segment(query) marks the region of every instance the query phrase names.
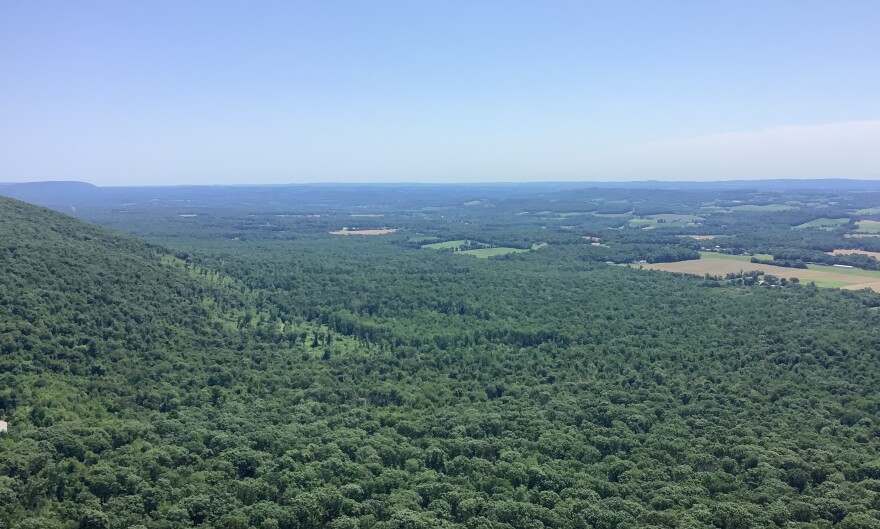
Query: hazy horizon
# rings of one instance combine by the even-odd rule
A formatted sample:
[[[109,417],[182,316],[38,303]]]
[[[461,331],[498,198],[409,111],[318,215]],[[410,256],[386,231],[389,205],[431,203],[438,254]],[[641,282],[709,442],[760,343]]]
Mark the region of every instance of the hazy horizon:
[[[866,1],[709,4],[694,2],[616,4],[488,2],[365,4],[350,2],[293,5],[276,2],[245,8],[226,2],[125,4],[95,1],[89,9],[61,2],[8,5],[0,22],[0,120],[0,182],[82,181],[104,186],[338,183],[456,183],[710,181],[819,178],[880,179],[880,73],[875,66],[880,4]]]

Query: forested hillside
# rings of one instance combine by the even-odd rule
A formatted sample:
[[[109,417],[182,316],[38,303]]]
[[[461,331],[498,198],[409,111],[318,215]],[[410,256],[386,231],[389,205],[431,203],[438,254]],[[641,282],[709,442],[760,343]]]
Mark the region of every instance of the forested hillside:
[[[848,292],[796,285],[783,289],[725,286],[705,280],[600,264],[588,254],[594,249],[563,245],[486,260],[409,247],[404,236],[394,243],[321,234],[278,240],[241,240],[190,227],[184,238],[162,226],[173,251],[20,202],[0,198],[0,411],[9,423],[9,434],[0,437],[0,528],[427,528],[440,527],[478,529],[696,527],[880,528],[880,297],[870,292]]]

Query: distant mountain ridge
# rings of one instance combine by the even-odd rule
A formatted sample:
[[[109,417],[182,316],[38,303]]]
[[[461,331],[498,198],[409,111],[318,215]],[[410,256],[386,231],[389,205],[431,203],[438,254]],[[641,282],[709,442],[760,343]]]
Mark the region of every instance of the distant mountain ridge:
[[[453,203],[477,196],[504,198],[527,193],[544,192],[548,193],[579,189],[600,188],[684,190],[731,190],[738,189],[760,191],[840,191],[845,192],[880,191],[880,180],[831,179],[799,180],[776,179],[772,180],[740,180],[709,182],[671,181],[591,182],[572,182],[550,181],[546,182],[454,183],[447,184],[425,183],[343,183],[309,184],[138,186],[96,186],[90,183],[73,181],[53,181],[0,184],[0,195],[50,207],[113,206],[132,204],[146,204],[172,206],[213,207],[240,206],[244,204],[260,204],[294,206],[309,204],[321,204],[331,207],[342,207],[373,202],[397,206],[414,207]],[[414,203],[413,190],[421,191]]]

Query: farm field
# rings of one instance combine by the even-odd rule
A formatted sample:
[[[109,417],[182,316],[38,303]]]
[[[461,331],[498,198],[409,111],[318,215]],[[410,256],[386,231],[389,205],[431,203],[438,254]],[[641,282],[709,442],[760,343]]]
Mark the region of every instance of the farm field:
[[[880,234],[880,221],[868,220],[862,220],[857,223],[859,233],[860,232],[874,234]]]
[[[628,223],[630,227],[646,229],[663,228],[663,227],[676,228],[687,225],[691,225],[696,222],[704,220],[704,218],[696,215],[672,214],[658,214],[654,215],[649,215],[639,218],[633,218],[629,219]]]
[[[821,287],[838,288],[853,290],[868,288],[880,292],[880,273],[856,269],[845,269],[811,264],[807,269],[800,269],[753,263],[750,262],[750,257],[726,255],[707,252],[701,252],[701,259],[668,263],[643,264],[642,267],[646,269],[689,274],[701,276],[706,274],[722,276],[729,273],[760,270],[764,273],[786,278],[797,278],[803,283],[812,282]]]
[[[603,218],[614,218],[627,217],[632,215],[634,211],[630,211],[625,213],[591,213],[591,215],[596,217]]]
[[[565,218],[581,216],[589,215],[593,212],[562,212],[557,214],[558,218]]]
[[[457,250],[455,254],[470,255],[479,258],[486,258],[515,253],[521,253],[531,251],[528,249],[524,249],[508,247],[491,247],[487,244],[469,240],[454,240],[422,245],[422,248],[438,250],[457,249],[463,246],[471,246],[476,245],[484,247],[463,250]],[[548,246],[547,243],[537,243],[532,246],[531,250],[536,250]]]
[[[681,214],[656,214],[646,216],[645,218],[668,223],[682,223],[695,222],[705,220],[703,217],[695,215]]]
[[[707,258],[728,260],[740,262],[750,262],[751,256],[734,255],[712,252],[700,252],[701,258]],[[767,260],[772,260],[773,256],[769,254],[764,254],[758,253],[753,256],[758,259]]]
[[[345,236],[352,235],[362,235],[366,236],[383,235],[399,231],[396,229],[365,229],[363,230],[342,230],[330,232],[331,234],[336,235],[341,235]]]
[[[434,241],[438,239],[438,237],[434,236],[413,236],[408,238],[407,242],[420,243],[422,243],[428,241]]]
[[[422,248],[433,249],[437,250],[457,248],[463,245],[473,243],[469,240],[453,240],[451,241],[446,241],[428,244],[423,245]]]
[[[808,228],[819,229],[832,229],[850,222],[848,218],[819,218],[793,227],[793,229],[804,229]]]
[[[762,205],[746,204],[731,207],[730,210],[736,211],[757,212],[775,212],[786,211],[796,209],[794,206],[783,204],[772,204]]]
[[[480,258],[486,258],[514,253],[527,252],[531,250],[505,247],[497,247],[493,248],[485,248],[470,250],[459,251],[457,254],[471,255]]]

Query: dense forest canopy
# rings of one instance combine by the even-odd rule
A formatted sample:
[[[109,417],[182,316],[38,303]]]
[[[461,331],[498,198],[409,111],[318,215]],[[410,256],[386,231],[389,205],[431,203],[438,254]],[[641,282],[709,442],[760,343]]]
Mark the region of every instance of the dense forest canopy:
[[[805,281],[782,283],[639,270],[642,264],[701,260],[714,256],[831,268],[847,274],[874,274],[877,261],[871,254],[831,256],[831,250],[880,251],[872,222],[880,220],[880,193],[846,189],[660,189],[577,187],[478,189],[465,187],[426,193],[422,189],[311,190],[296,203],[243,202],[266,195],[195,195],[185,204],[171,191],[152,204],[146,191],[44,193],[42,202],[84,220],[10,199],[0,201],[0,413],[10,428],[0,439],[0,528],[465,528],[469,529],[699,527],[880,528],[880,295],[868,290],[824,289]],[[331,235],[341,229],[397,229],[383,236]]]

